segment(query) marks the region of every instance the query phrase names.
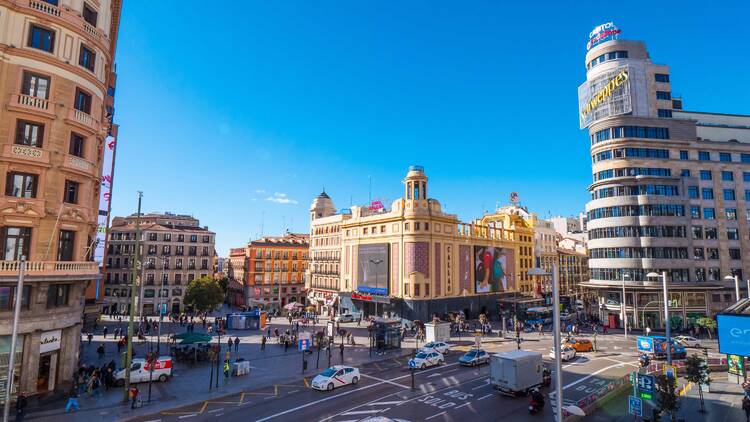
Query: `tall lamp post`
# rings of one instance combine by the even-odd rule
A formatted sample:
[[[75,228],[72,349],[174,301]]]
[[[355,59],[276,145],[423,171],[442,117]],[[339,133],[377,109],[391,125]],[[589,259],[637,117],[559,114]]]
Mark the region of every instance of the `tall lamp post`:
[[[379,266],[383,261],[384,263],[383,259],[370,259],[368,263],[376,265],[375,266],[375,283],[376,287],[379,287],[378,280],[378,270]],[[378,302],[374,300],[375,304],[375,314],[377,318],[378,314]]]
[[[624,333],[624,337],[626,341],[628,337],[627,330],[627,324],[626,301],[625,282],[625,278],[631,278],[629,274],[624,273],[623,269],[622,282],[622,292],[621,303],[623,323]]]
[[[728,275],[723,278],[726,280],[733,280],[735,284],[735,289],[736,301],[740,301],[739,277],[736,275]],[[750,295],[750,291],[749,289],[749,293]]]
[[[10,402],[14,379],[15,359],[18,330],[18,324],[20,317],[20,311],[23,305],[23,287],[26,264],[25,257],[22,256],[18,266],[19,272],[18,280],[16,289],[14,293],[14,315],[9,358],[8,363],[8,374],[6,380],[3,415],[3,421],[7,422],[9,417]]]
[[[562,411],[563,392],[562,385],[562,368],[561,349],[560,326],[559,284],[558,271],[557,262],[552,262],[552,275],[553,315],[553,335],[554,333],[553,347],[555,355],[555,390],[556,398],[555,403],[556,421],[562,422],[563,418]],[[534,276],[544,276],[551,275],[539,267],[538,261],[537,268],[533,268],[528,271],[528,274]]]
[[[655,272],[651,272],[646,275],[648,277],[661,277],[663,285],[663,296],[665,319],[666,336],[667,352],[667,356],[668,364],[672,366],[672,352],[671,354],[672,345],[670,331],[670,319],[668,306],[667,275],[666,271],[662,271],[661,275]]]
[[[133,341],[134,321],[136,302],[135,304],[137,291],[136,281],[138,269],[137,264],[140,253],[140,226],[141,206],[143,193],[138,190],[138,205],[136,219],[135,223],[136,229],[135,247],[131,278],[130,305],[129,314],[126,358],[125,373],[125,389],[123,394],[125,403],[129,400],[130,380],[130,371],[132,363],[132,353]]]

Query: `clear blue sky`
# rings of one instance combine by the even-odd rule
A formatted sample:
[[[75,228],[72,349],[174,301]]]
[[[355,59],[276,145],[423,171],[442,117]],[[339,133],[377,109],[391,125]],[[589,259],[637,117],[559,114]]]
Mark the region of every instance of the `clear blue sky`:
[[[121,126],[113,197],[114,216],[136,211],[136,190],[144,190],[144,211],[169,211],[194,215],[217,234],[217,249],[220,255],[260,234],[262,220],[266,234],[279,234],[285,229],[307,232],[309,203],[324,187],[339,208],[368,201],[368,176],[372,176],[373,197],[393,200],[402,194],[401,181],[409,164],[423,164],[430,179],[431,196],[441,201],[447,210],[468,221],[507,199],[509,192],[518,190],[522,203],[540,214],[575,214],[584,208],[591,179],[587,135],[578,129],[577,87],[585,78],[584,58],[587,36],[594,26],[612,20],[623,30],[622,38],[645,40],[654,61],[671,65],[673,93],[683,94],[685,109],[750,114],[750,36],[747,30],[748,2],[725,2],[721,9],[712,2],[557,2],[339,1],[222,1],[198,3],[166,0],[143,3],[129,0],[124,5],[117,57],[119,75],[115,118]]]

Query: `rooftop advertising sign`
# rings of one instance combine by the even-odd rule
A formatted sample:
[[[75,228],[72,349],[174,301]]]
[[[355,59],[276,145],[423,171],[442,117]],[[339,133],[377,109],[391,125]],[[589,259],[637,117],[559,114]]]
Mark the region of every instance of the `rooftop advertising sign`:
[[[746,316],[739,316],[723,314],[717,315],[718,330],[719,348],[720,353],[733,355],[744,356],[750,355],[750,317]]]
[[[587,44],[587,51],[599,44],[608,40],[617,39],[617,36],[622,32],[614,24],[613,22],[608,22],[598,26],[591,32],[589,36],[589,40]]]
[[[580,128],[584,129],[600,119],[632,112],[632,99],[630,81],[631,72],[628,66],[623,66],[604,73],[597,77],[582,84],[578,89]]]

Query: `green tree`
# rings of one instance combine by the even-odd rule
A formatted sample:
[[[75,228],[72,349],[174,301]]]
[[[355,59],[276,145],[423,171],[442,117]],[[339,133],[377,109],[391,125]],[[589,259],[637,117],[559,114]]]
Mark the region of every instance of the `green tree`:
[[[697,325],[704,328],[708,331],[709,336],[712,340],[712,334],[713,330],[717,328],[717,324],[715,320],[707,317],[697,318],[696,323]]]
[[[673,422],[676,421],[676,413],[680,405],[677,394],[675,379],[662,374],[656,376],[656,388],[659,394],[658,393],[657,405],[661,413],[668,412],[671,414],[671,418]]]
[[[207,312],[213,310],[224,301],[224,293],[218,281],[208,277],[204,277],[193,280],[187,287],[185,298],[185,303],[192,306],[197,312]]]
[[[229,281],[228,277],[224,277],[220,279],[219,278],[218,282],[224,293],[226,294],[226,293],[228,289]]]
[[[701,407],[700,409],[701,413],[705,412],[703,395],[702,390],[702,385],[710,383],[709,375],[707,371],[708,367],[705,361],[700,357],[694,354],[692,356],[688,357],[685,363],[685,376],[686,380],[698,386]]]

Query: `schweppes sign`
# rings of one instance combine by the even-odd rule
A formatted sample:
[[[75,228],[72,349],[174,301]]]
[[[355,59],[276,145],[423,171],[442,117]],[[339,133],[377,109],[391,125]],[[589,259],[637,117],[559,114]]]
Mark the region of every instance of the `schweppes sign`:
[[[629,79],[628,69],[626,68],[621,71],[614,77],[601,89],[597,93],[593,95],[580,112],[582,120],[586,120],[586,117],[590,112],[594,110],[606,100],[611,97],[614,91],[625,83]]]

